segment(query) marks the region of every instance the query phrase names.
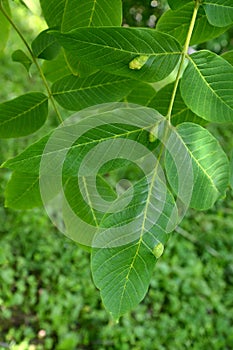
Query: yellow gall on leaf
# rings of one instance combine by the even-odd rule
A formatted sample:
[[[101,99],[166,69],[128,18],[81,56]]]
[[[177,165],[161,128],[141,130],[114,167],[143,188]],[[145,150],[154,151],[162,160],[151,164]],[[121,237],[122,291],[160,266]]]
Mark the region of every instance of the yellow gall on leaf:
[[[154,255],[157,259],[160,258],[164,251],[164,246],[161,242],[159,243],[154,247],[153,252]]]
[[[142,56],[135,57],[129,64],[129,68],[133,70],[139,70],[144,66],[147,61],[149,57],[149,56],[142,55]]]

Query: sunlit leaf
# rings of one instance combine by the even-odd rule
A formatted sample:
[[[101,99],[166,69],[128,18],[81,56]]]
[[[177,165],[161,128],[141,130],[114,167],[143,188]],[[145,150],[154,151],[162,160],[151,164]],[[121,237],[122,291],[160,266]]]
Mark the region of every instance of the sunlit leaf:
[[[181,94],[185,103],[194,113],[203,118],[210,121],[219,122],[233,121],[233,68],[229,63],[219,56],[211,52],[203,50],[205,51],[200,51],[189,56],[189,63],[185,71],[181,80]]]
[[[213,205],[219,197],[224,195],[229,181],[229,163],[226,155],[215,138],[205,129],[199,125],[191,123],[184,123],[177,126],[177,131],[191,155],[194,179],[190,186],[193,187],[193,192],[190,204],[191,207],[201,210],[207,209],[213,206]],[[176,174],[177,173],[176,166],[168,151],[166,155],[166,169],[169,183],[175,192],[177,192],[177,188],[179,181]]]

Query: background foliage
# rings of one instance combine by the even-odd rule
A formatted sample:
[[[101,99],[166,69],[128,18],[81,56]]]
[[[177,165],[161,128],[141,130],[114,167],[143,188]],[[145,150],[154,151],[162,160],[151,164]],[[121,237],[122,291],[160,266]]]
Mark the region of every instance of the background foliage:
[[[35,210],[28,212],[18,212],[3,208],[3,196],[1,196],[0,231],[0,349],[27,350],[58,349],[62,350],[79,349],[141,349],[183,349],[233,349],[233,335],[230,331],[233,320],[232,312],[233,302],[233,267],[232,263],[233,227],[233,192],[229,190],[226,198],[218,202],[212,210],[198,213],[190,210],[179,231],[172,236],[163,258],[157,264],[148,294],[143,302],[130,314],[122,317],[119,324],[113,324],[103,308],[90,276],[89,255],[53,228],[42,210]],[[0,92],[0,100],[3,101],[28,91],[35,85],[40,90],[40,80],[33,72],[27,81],[21,66],[6,58],[21,45],[13,31],[4,56],[0,58],[0,74],[3,87]],[[160,2],[161,7],[151,7],[151,1],[128,1],[124,2],[124,24],[132,26],[152,26],[166,7],[166,2]],[[24,8],[15,7],[15,15],[29,40],[37,35],[32,31],[37,20],[39,30],[43,28],[44,24],[39,17],[31,14]],[[17,140],[1,141],[0,161],[13,156],[29,142],[28,137]],[[233,47],[232,31],[199,46],[220,53]],[[232,137],[233,127],[211,125],[211,130],[220,141],[228,155],[233,147]],[[9,174],[6,170],[1,172],[1,190],[5,187]],[[30,19],[26,24],[24,20],[25,15]],[[50,128],[47,123],[43,128]]]

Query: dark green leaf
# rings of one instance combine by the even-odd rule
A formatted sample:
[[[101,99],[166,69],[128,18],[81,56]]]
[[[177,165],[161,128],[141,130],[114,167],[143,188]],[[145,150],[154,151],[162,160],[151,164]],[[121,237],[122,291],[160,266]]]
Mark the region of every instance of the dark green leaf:
[[[55,58],[58,54],[60,50],[60,46],[56,39],[50,34],[48,34],[48,30],[44,30],[46,31],[43,31],[36,37],[32,43],[32,50],[35,56],[36,57],[41,58],[47,60],[51,60]]]
[[[191,121],[202,125],[206,124],[206,121],[196,116],[185,104],[182,98],[179,89],[176,94],[171,117],[171,121],[173,125],[176,125],[184,122]],[[172,94],[174,88],[174,84],[169,84],[162,89],[158,91],[154,98],[150,101],[149,106],[157,110],[163,115],[167,115],[168,110]]]
[[[178,63],[180,56],[181,48],[177,41],[167,34],[157,32],[151,29],[116,27],[117,28],[110,27],[106,28],[81,28],[66,34],[55,32],[53,33],[64,48],[69,51],[78,56],[80,60],[103,70],[119,75],[128,76],[133,78],[152,82],[162,80],[171,73]],[[137,70],[130,68],[130,63],[136,58],[141,56],[148,56],[148,59],[141,69]]]
[[[19,137],[27,135],[32,133],[39,129],[44,123],[47,117],[48,111],[48,98],[43,94],[38,92],[26,94],[7,102],[0,104],[0,137],[5,138]]]
[[[194,2],[189,0],[168,0],[168,3],[171,9],[174,10],[180,9],[182,7],[186,5],[188,4],[186,3],[192,4],[193,8],[194,6]]]

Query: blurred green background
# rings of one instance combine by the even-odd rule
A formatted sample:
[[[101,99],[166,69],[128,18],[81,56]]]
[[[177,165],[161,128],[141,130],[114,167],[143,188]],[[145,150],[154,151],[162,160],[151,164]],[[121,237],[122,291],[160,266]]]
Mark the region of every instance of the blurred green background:
[[[89,254],[54,229],[42,208],[26,212],[18,212],[4,208],[3,190],[11,173],[3,169],[0,174],[1,197],[0,218],[0,349],[25,350],[73,350],[77,349],[162,350],[186,349],[207,350],[233,350],[233,247],[233,192],[229,189],[226,198],[219,200],[213,209],[206,212],[197,212],[190,210],[185,220],[171,238],[163,256],[158,262],[145,300],[131,313],[121,318],[118,324],[113,323],[101,304],[99,293],[93,285],[89,265]],[[42,85],[35,71],[29,77],[24,68],[10,59],[12,52],[16,49],[24,47],[12,30],[5,54],[0,57],[0,103],[35,88],[41,90]],[[166,1],[149,1],[123,0],[124,10],[124,25],[154,27],[158,18],[167,7]],[[37,2],[27,1],[34,14],[16,2],[12,2],[14,19],[30,42],[45,25],[38,15]],[[0,162],[18,153],[36,136],[15,140],[0,140]],[[233,147],[233,125],[210,125],[209,129],[218,139],[229,156]],[[199,46],[220,53],[233,48],[232,30],[220,37]],[[50,126],[46,125],[41,133]],[[54,123],[52,115],[50,123]]]

